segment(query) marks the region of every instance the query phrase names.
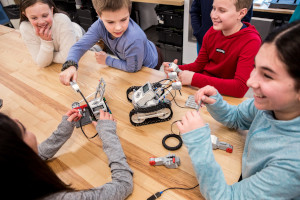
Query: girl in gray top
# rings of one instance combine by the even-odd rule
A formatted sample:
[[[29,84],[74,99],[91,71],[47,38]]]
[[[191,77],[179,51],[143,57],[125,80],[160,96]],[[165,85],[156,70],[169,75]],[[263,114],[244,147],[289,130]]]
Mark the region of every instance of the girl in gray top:
[[[79,120],[81,116],[77,110],[70,110],[63,116],[62,121],[52,135],[38,146],[34,134],[30,132],[17,120],[13,120],[0,112],[0,176],[3,183],[1,189],[3,195],[13,199],[78,199],[82,200],[87,199],[110,199],[115,200],[120,199],[124,199],[132,193],[133,187],[132,177],[133,173],[128,164],[116,132],[116,123],[111,114],[105,113],[101,110],[99,121],[94,124],[103,144],[103,149],[107,156],[112,174],[112,181],[102,186],[86,190],[78,191],[63,183],[49,167],[44,161],[53,157],[65,142],[70,138],[74,128],[75,122]]]

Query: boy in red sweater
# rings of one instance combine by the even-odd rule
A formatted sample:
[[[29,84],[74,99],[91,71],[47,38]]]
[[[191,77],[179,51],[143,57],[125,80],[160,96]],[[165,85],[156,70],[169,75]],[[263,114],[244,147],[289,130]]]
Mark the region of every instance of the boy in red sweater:
[[[250,76],[250,74],[254,67],[254,58],[258,51],[261,43],[261,38],[255,27],[250,24],[245,22],[241,22],[241,19],[245,16],[253,1],[251,0],[214,0],[211,15],[213,26],[208,30],[203,39],[203,43],[197,58],[194,63],[178,66],[183,71],[179,73],[179,78],[183,85],[189,85],[201,88],[207,85],[214,86],[221,94],[236,97],[243,97],[248,89],[246,82]],[[168,73],[173,70],[169,66],[168,62],[163,63],[165,72]],[[174,61],[176,64],[177,60]]]

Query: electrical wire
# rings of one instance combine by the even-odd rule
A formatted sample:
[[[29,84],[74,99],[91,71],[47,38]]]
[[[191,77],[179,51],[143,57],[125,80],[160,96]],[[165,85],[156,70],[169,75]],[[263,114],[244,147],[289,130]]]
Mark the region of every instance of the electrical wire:
[[[87,107],[91,115],[93,121],[96,121],[96,118],[94,114],[87,101],[84,96],[81,92],[80,89],[78,92],[80,93],[84,100],[87,105]]]
[[[199,186],[199,184],[195,185],[194,187],[188,188],[175,187],[171,187],[164,190],[156,193],[149,197],[147,200],[154,200],[158,198],[162,195],[162,193],[168,190],[174,189],[189,190],[195,189],[195,188]]]
[[[173,128],[173,124],[179,121],[180,121],[182,120],[177,120],[173,122],[172,121],[171,128],[171,133],[174,134],[175,134],[177,133],[174,133]],[[179,133],[178,133],[179,136],[181,134]]]
[[[78,91],[84,100],[87,105],[88,110],[91,116],[93,121],[97,121],[97,120],[91,108],[86,99],[80,90]],[[93,136],[92,137],[88,137],[85,133],[82,127],[81,120],[80,118],[79,122],[82,133],[84,134],[87,139],[91,139],[97,136],[99,134],[97,133]]]
[[[82,127],[81,120],[80,118],[79,122],[81,130],[84,135],[87,139],[91,139],[97,136],[99,134],[97,133],[93,136],[92,137],[88,137],[85,133]]]
[[[171,101],[175,100],[174,101],[175,103],[178,107],[183,108],[189,108],[190,110],[190,107],[185,106],[181,106],[177,103],[175,99],[176,95],[176,90],[175,92],[175,97],[170,91],[171,96],[173,97]]]
[[[199,184],[198,184],[193,187],[187,188],[175,187],[171,187],[166,189],[160,192],[162,193],[168,190],[175,189],[189,190],[191,190],[199,186]]]
[[[173,81],[171,79],[167,78],[165,79],[161,79],[163,80],[158,81],[159,83],[166,80]]]

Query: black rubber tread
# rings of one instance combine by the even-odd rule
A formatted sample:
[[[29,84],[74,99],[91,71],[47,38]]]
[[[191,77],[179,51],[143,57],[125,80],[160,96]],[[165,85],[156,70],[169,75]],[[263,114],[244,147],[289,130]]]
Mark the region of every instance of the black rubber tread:
[[[131,102],[132,102],[132,99],[129,98],[129,93],[133,91],[134,90],[136,90],[140,88],[142,86],[130,86],[132,87],[128,88],[126,92],[128,101]]]
[[[159,104],[158,105],[147,108],[139,108],[131,110],[131,111],[129,115],[131,124],[135,126],[140,126],[145,125],[162,122],[170,120],[172,118],[173,114],[171,107],[171,103],[165,103],[163,102]],[[171,113],[169,117],[164,119],[161,119],[157,117],[145,119],[145,121],[141,123],[134,123],[131,118],[134,114],[141,113],[148,113],[153,112],[164,108],[169,108],[171,111]]]

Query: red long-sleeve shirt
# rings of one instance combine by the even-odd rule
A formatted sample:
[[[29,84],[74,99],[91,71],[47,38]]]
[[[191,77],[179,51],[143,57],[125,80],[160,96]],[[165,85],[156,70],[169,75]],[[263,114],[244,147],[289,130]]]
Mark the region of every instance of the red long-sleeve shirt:
[[[207,85],[214,86],[221,94],[236,97],[243,97],[248,89],[246,83],[250,76],[250,74],[254,67],[254,59],[261,45],[261,38],[255,27],[248,23],[244,22],[247,27],[242,29],[236,33],[228,36],[223,35],[222,31],[215,31],[212,26],[204,36],[203,43],[198,56],[194,63],[178,66],[182,70],[187,70],[196,72],[192,79],[191,85],[201,88]]]

